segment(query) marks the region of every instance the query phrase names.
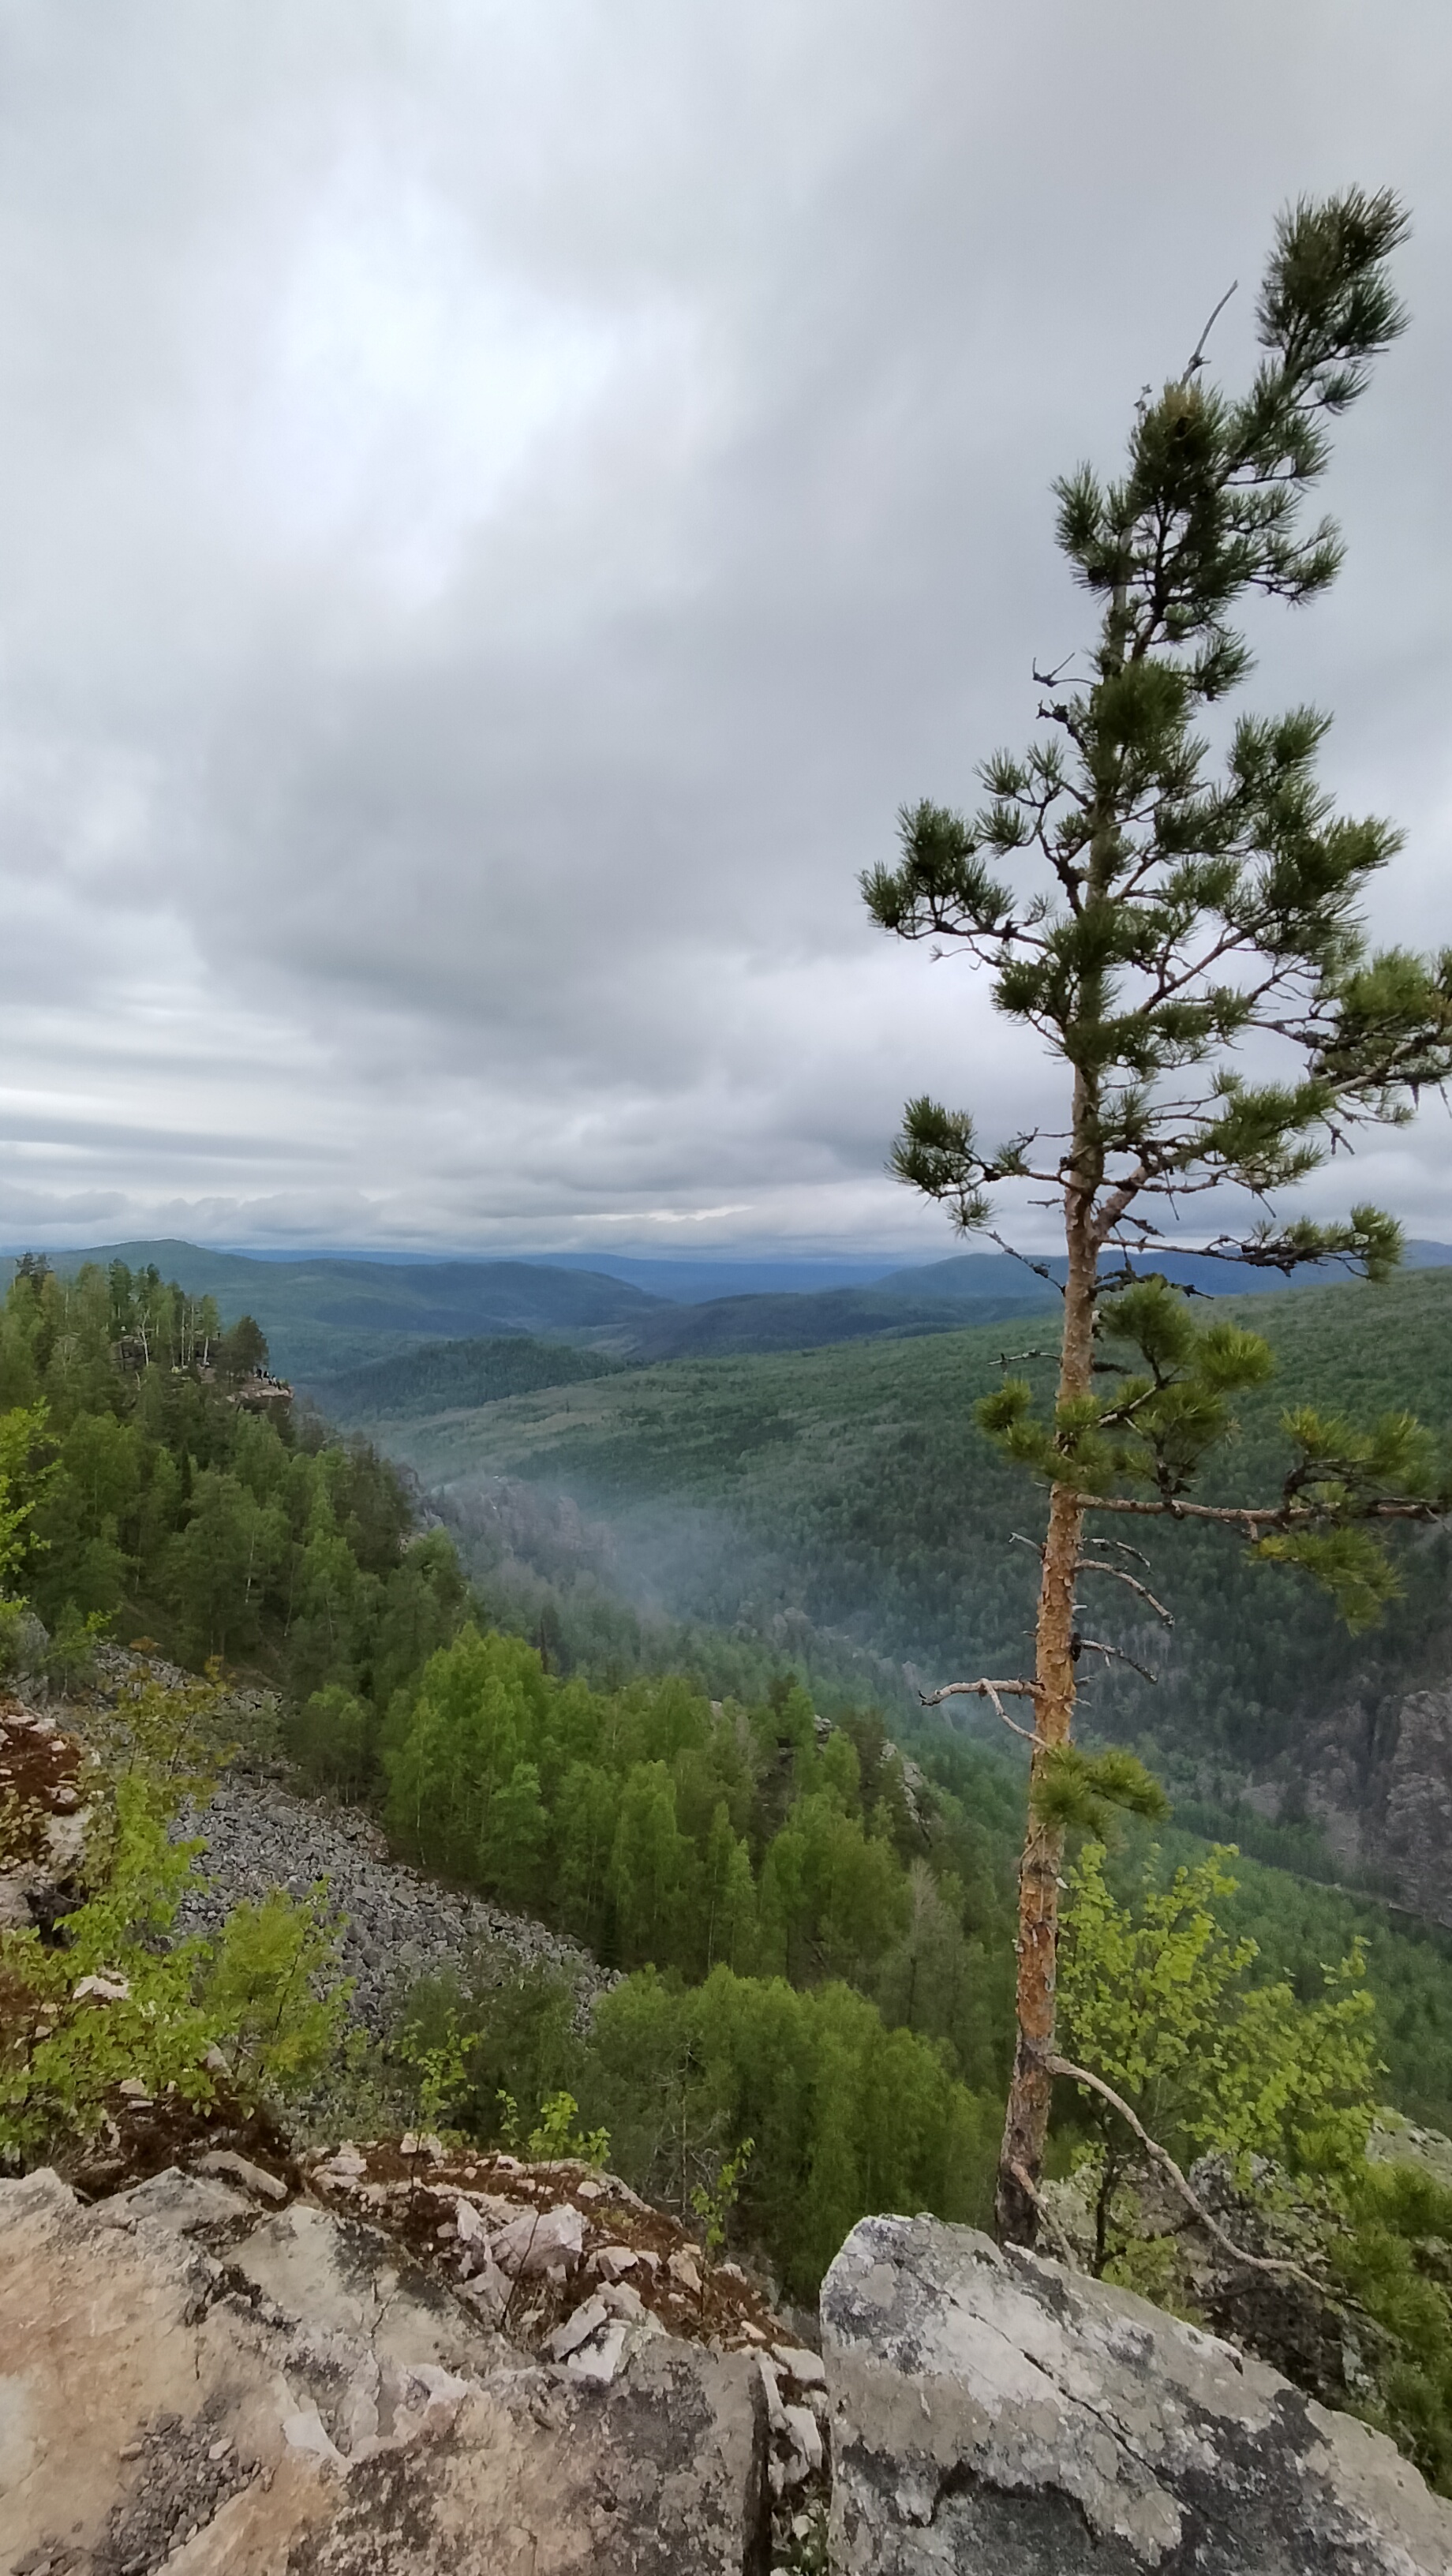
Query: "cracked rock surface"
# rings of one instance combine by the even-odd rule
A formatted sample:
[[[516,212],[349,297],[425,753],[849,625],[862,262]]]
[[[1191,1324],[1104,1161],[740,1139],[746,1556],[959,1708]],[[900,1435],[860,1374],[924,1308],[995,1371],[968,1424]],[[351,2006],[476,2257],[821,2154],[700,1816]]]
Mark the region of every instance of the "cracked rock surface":
[[[834,2455],[832,2563],[857,2576],[1136,2576],[1150,2568],[1165,2576],[1448,2576],[1452,2568],[1452,2504],[1433,2495],[1387,2439],[1307,2398],[1266,2366],[1125,2292],[1019,2250],[1001,2251],[976,2231],[923,2218],[878,2217],[858,2224],[826,2276],[820,2309]]]
[[[176,2171],[89,2208],[51,2171],[0,2185],[0,2571],[11,2576],[249,2576],[597,2576],[733,2576],[760,2563],[767,2533],[767,2432],[755,2358],[651,2330],[626,2333],[611,2376],[548,2364],[497,2329],[383,2231],[300,2197],[279,2211],[212,2178]]]

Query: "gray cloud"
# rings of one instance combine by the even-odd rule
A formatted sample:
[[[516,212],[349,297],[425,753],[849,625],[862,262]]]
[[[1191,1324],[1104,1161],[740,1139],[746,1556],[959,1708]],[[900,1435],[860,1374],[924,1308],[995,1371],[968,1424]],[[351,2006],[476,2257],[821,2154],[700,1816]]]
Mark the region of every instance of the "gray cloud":
[[[1330,767],[1339,792],[1409,824],[1409,853],[1379,898],[1378,930],[1423,941],[1449,933],[1445,420],[1452,199],[1439,106],[1452,39],[1431,0],[1373,16],[1358,0],[1231,0],[1194,14],[1148,0],[991,9],[977,0],[716,0],[452,7],[437,0],[309,0],[270,23],[235,0],[40,13],[0,0],[0,432],[0,832],[7,924],[0,1235],[176,1230],[229,1240],[574,1245],[778,1238],[945,1248],[939,1225],[881,1176],[903,1093],[930,1085],[1008,1122],[1053,1112],[1045,1071],[962,970],[875,940],[854,892],[904,796],[971,797],[975,759],[1032,719],[1031,657],[1068,650],[1085,621],[1051,548],[1048,480],[1082,453],[1112,463],[1138,386],[1178,362],[1228,277],[1245,281],[1215,342],[1227,373],[1247,363],[1251,294],[1276,206],[1301,189],[1390,180],[1417,215],[1403,274],[1416,325],[1343,435],[1330,491],[1352,551],[1332,601],[1261,633],[1260,697],[1313,694],[1337,710]],[[1452,1234],[1445,1122],[1436,1109],[1357,1168],[1421,1232]]]

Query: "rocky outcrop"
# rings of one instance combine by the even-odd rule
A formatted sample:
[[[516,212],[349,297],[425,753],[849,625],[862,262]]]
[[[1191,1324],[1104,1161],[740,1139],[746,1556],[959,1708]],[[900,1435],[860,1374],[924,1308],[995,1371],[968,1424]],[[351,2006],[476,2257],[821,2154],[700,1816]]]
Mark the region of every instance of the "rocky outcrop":
[[[1303,1751],[1304,1794],[1308,1811],[1320,1822],[1338,1858],[1353,1867],[1372,1868],[1385,1877],[1399,1901],[1439,1922],[1452,1925],[1452,1687],[1421,1689],[1398,1699],[1345,1709],[1313,1731]]]
[[[89,2208],[50,2171],[0,2185],[0,2576],[277,2576],[693,2576],[764,2570],[772,2558],[773,2505],[822,2458],[818,2357],[769,2346],[774,2323],[740,2273],[706,2264],[669,2221],[584,2167],[524,2168],[504,2158],[455,2168],[434,2141],[399,2150],[342,2149],[312,2169],[316,2194],[298,2195],[240,2155],[208,2154],[206,2171],[168,2170]]]
[[[0,1853],[0,1929],[47,1928],[79,1899],[86,1824],[86,1786],[80,1745],[48,1713],[30,1708],[13,1695],[0,1693],[0,1811],[4,1818],[3,1849]]]
[[[313,2158],[303,2191],[236,2152],[214,2150],[89,2206],[49,2171],[0,2186],[0,2576],[416,2576],[750,2576],[820,2566],[828,2448],[834,2453],[830,2562],[846,2576],[1452,2576],[1452,2512],[1378,2434],[1309,2400],[1265,2366],[1131,2296],[932,2219],[872,2218],[856,2227],[823,2286],[823,2354],[791,2348],[743,2273],[714,2264],[609,2175],[470,2156],[421,2139]]]
[[[1452,2505],[1434,2496],[1384,2437],[1311,2401],[1265,2366],[1121,2291],[932,2219],[871,2218],[855,2228],[823,2284],[822,2323],[834,2452],[833,2560],[850,2576],[1114,2576],[1448,2576],[1452,2568]]]

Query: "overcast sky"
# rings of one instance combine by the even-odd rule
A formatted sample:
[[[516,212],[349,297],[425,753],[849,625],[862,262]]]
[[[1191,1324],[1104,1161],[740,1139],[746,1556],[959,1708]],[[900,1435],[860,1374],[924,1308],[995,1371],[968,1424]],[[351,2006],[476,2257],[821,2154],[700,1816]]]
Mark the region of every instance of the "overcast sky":
[[[1377,932],[1423,944],[1452,938],[1452,513],[1448,479],[1452,221],[1447,0],[662,0],[0,1],[0,865],[4,874],[0,1241],[64,1244],[162,1232],[222,1243],[684,1250],[725,1244],[950,1251],[944,1223],[882,1176],[904,1095],[929,1087],[1008,1125],[1054,1104],[1034,1048],[991,1017],[981,982],[871,931],[855,889],[905,798],[972,799],[975,761],[1031,724],[1031,659],[1066,654],[1087,621],[1051,543],[1050,477],[1084,455],[1113,468],[1139,387],[1177,370],[1222,287],[1243,280],[1212,345],[1231,381],[1250,363],[1252,294],[1277,208],[1300,191],[1392,183],[1416,217],[1399,276],[1415,322],[1340,437],[1328,493],[1351,552],[1331,600],[1258,627],[1257,703],[1312,694],[1336,711],[1329,770],[1340,794],[1402,820],[1409,848],[1378,894]],[[1452,1238],[1452,1134],[1438,1109],[1312,1196],[1376,1195],[1420,1233]]]

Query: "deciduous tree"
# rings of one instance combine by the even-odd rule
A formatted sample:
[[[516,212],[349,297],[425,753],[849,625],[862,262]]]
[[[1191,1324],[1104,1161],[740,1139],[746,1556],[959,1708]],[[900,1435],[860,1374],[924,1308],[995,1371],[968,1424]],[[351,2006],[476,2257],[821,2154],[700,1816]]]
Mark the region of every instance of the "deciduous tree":
[[[1117,1903],[1105,1881],[1103,1847],[1090,1843],[1070,1875],[1059,2005],[1067,2053],[1113,2089],[1160,2145],[1184,2160],[1210,2149],[1225,2151],[1243,2170],[1252,2156],[1271,2157],[1288,2172],[1349,2189],[1360,2177],[1376,2105],[1378,2076],[1374,2008],[1360,1947],[1323,1973],[1325,1992],[1315,2005],[1302,2004],[1287,1981],[1249,1983],[1259,1947],[1226,1933],[1218,1910],[1237,1885],[1223,1865],[1234,1855],[1218,1849],[1196,1868],[1180,1867],[1165,1885],[1151,1860],[1135,1907]],[[1124,2162],[1136,2160],[1136,2140],[1107,2098],[1085,2091],[1080,2106],[1100,2137],[1096,2210],[1096,2271],[1114,2250],[1109,2237],[1115,2190]]]

